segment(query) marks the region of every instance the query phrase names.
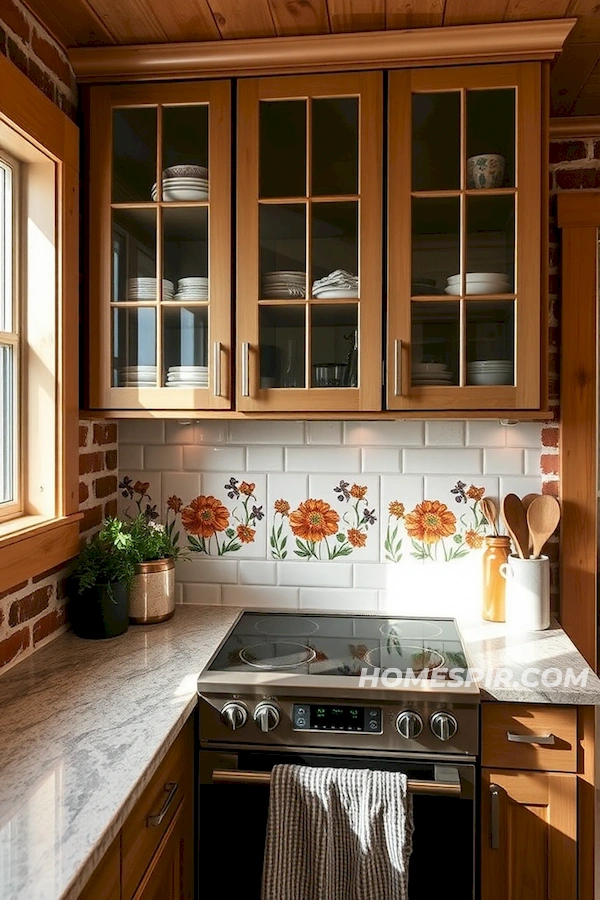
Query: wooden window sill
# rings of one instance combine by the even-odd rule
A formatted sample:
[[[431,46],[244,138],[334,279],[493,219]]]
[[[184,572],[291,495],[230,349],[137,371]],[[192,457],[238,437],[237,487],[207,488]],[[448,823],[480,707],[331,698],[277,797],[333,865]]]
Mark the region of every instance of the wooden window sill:
[[[24,516],[14,520],[0,524],[0,592],[6,591],[42,573],[65,563],[79,553],[79,523],[82,513],[75,513],[68,516],[51,519],[38,516]]]

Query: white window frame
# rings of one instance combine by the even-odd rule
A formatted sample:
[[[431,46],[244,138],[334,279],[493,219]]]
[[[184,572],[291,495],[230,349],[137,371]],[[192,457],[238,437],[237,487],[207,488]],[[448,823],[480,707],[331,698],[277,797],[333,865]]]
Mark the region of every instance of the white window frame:
[[[10,209],[3,208],[0,212],[0,254],[5,252],[8,244],[7,263],[2,293],[5,301],[8,294],[9,299],[11,326],[9,330],[0,330],[0,345],[11,347],[13,355],[12,368],[12,384],[13,430],[11,443],[12,459],[10,478],[12,482],[12,497],[4,502],[0,501],[0,522],[22,515],[24,509],[23,496],[23,476],[26,460],[22,439],[23,429],[21,411],[21,332],[20,313],[21,259],[22,205],[21,201],[22,169],[20,162],[0,146],[0,169],[9,170],[11,175]],[[6,450],[6,436],[2,428],[1,439]]]

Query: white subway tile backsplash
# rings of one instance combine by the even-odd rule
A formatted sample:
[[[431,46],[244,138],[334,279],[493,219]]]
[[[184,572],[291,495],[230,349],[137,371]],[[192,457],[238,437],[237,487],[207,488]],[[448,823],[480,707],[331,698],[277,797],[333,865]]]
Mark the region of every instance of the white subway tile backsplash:
[[[336,421],[315,421],[306,423],[306,443],[312,445],[338,445],[342,443],[342,431],[343,423]]]
[[[298,588],[243,585],[224,585],[222,589],[222,604],[228,606],[250,607],[270,609],[297,609],[299,604],[299,593]]]
[[[506,437],[507,427],[501,425],[498,420],[492,421],[472,421],[466,422],[466,445],[469,447],[484,447],[501,448],[506,446]]]
[[[407,474],[415,473],[432,474],[453,474],[460,473],[464,475],[475,475],[482,472],[482,451],[478,449],[429,449],[425,450],[403,449],[403,472]]]
[[[378,594],[377,590],[355,589],[350,590],[327,588],[320,589],[316,588],[304,587],[299,590],[301,609],[325,609],[337,611],[371,612],[378,610]]]
[[[247,447],[247,465],[249,471],[279,472],[283,471],[284,463],[284,448],[279,446],[257,445],[252,445]]]
[[[539,448],[541,444],[541,433],[542,425],[535,423],[522,423],[520,422],[515,425],[505,426],[506,430],[506,444],[510,447],[533,448]]]
[[[361,469],[363,473],[374,473],[378,474],[389,473],[399,473],[401,464],[401,451],[398,449],[393,449],[370,447],[362,449],[362,462]]]
[[[277,585],[277,564],[274,562],[260,561],[251,561],[241,560],[239,564],[239,583],[247,585]]]
[[[425,443],[427,447],[460,447],[465,445],[465,423],[461,421],[443,420],[425,422]]]
[[[349,445],[368,446],[389,446],[393,447],[418,446],[424,446],[424,423],[420,421],[386,421],[384,422],[344,422],[344,443]]]
[[[144,469],[148,470],[160,472],[164,470],[182,470],[183,453],[182,447],[177,445],[147,445],[144,450]]]
[[[184,506],[186,506],[201,493],[201,477],[199,473],[165,472],[162,475],[162,492],[165,505],[168,498],[173,496],[178,497],[182,500]],[[161,510],[161,520],[162,520],[165,510]]]
[[[358,563],[353,566],[353,585],[355,588],[376,589],[385,589],[387,586],[387,575],[389,566],[384,564]]]
[[[227,442],[229,430],[229,425],[227,422],[211,421],[196,421],[194,424],[194,441],[198,444],[221,444]]]
[[[352,565],[348,563],[324,563],[316,564],[312,562],[290,562],[286,561],[277,563],[277,578],[280,585],[307,587],[352,587]]]
[[[154,419],[119,419],[118,435],[119,443],[152,444],[159,444],[164,442],[164,420]]]
[[[246,449],[241,447],[215,446],[183,446],[183,469],[204,472],[224,472],[230,473],[246,471]]]
[[[183,604],[206,605],[221,605],[221,585],[217,584],[184,584],[183,589]]]
[[[312,447],[286,448],[285,455],[285,466],[287,472],[331,472],[341,477],[346,473],[360,471],[360,450],[346,447],[342,448],[325,447],[317,452]]]
[[[118,458],[119,467],[122,472],[126,473],[130,470],[139,470],[143,468],[143,453],[144,449],[143,445],[131,444],[123,444],[119,446]]]
[[[454,476],[441,476],[426,476],[424,480],[424,497],[430,500],[438,500],[444,503],[459,517],[465,508],[471,508],[478,497],[480,489],[483,488],[485,493],[481,496],[486,496],[495,500],[498,498],[499,482],[498,477],[481,476],[477,475],[472,479],[461,475],[458,479]],[[458,481],[462,486],[462,492],[459,488]]]
[[[304,423],[297,421],[271,421],[259,420],[250,422],[246,421],[234,421],[230,422],[229,439],[230,443],[253,444],[272,444],[283,445],[304,443]]]
[[[529,476],[520,477],[507,475],[500,478],[500,496],[503,497],[509,493],[513,493],[522,498],[524,496],[529,493],[541,493],[541,485],[542,487],[541,475],[537,477]]]
[[[235,560],[213,559],[203,555],[196,554],[190,559],[178,560],[176,564],[176,573],[177,579],[187,583],[193,582],[222,584],[238,582],[238,562]]]
[[[194,421],[189,421],[165,420],[165,443],[182,445],[187,444],[196,444],[194,433]]]
[[[174,587],[175,601],[176,604],[183,604],[183,583],[177,582]]]
[[[527,449],[524,451],[525,463],[524,471],[526,475],[539,476],[541,471],[541,457],[540,448],[535,449]]]
[[[503,474],[510,475],[514,474],[518,475],[523,474],[524,466],[523,450],[519,448],[504,448],[500,449],[483,449],[483,470],[485,474],[494,474],[498,475]],[[538,452],[538,465],[539,463],[539,450]]]

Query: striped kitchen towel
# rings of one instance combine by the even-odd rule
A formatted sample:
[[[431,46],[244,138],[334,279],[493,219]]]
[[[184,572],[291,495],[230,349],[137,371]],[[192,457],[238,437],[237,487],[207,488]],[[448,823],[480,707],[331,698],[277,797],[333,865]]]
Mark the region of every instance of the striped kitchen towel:
[[[408,864],[412,846],[412,799],[408,793],[406,776],[398,772],[363,769],[323,768],[294,765],[277,765],[272,769],[269,810],[262,885],[262,900],[408,900]]]

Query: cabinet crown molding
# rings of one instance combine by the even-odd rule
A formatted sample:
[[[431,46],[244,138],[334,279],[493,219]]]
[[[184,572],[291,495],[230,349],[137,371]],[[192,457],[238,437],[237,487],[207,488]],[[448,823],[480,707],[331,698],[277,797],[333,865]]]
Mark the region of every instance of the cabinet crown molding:
[[[576,22],[575,18],[536,21],[425,28],[407,30],[199,42],[70,48],[69,58],[78,80],[82,83],[228,77],[254,75],[294,74],[381,68],[402,68],[496,62],[550,60],[560,53],[564,42]]]

